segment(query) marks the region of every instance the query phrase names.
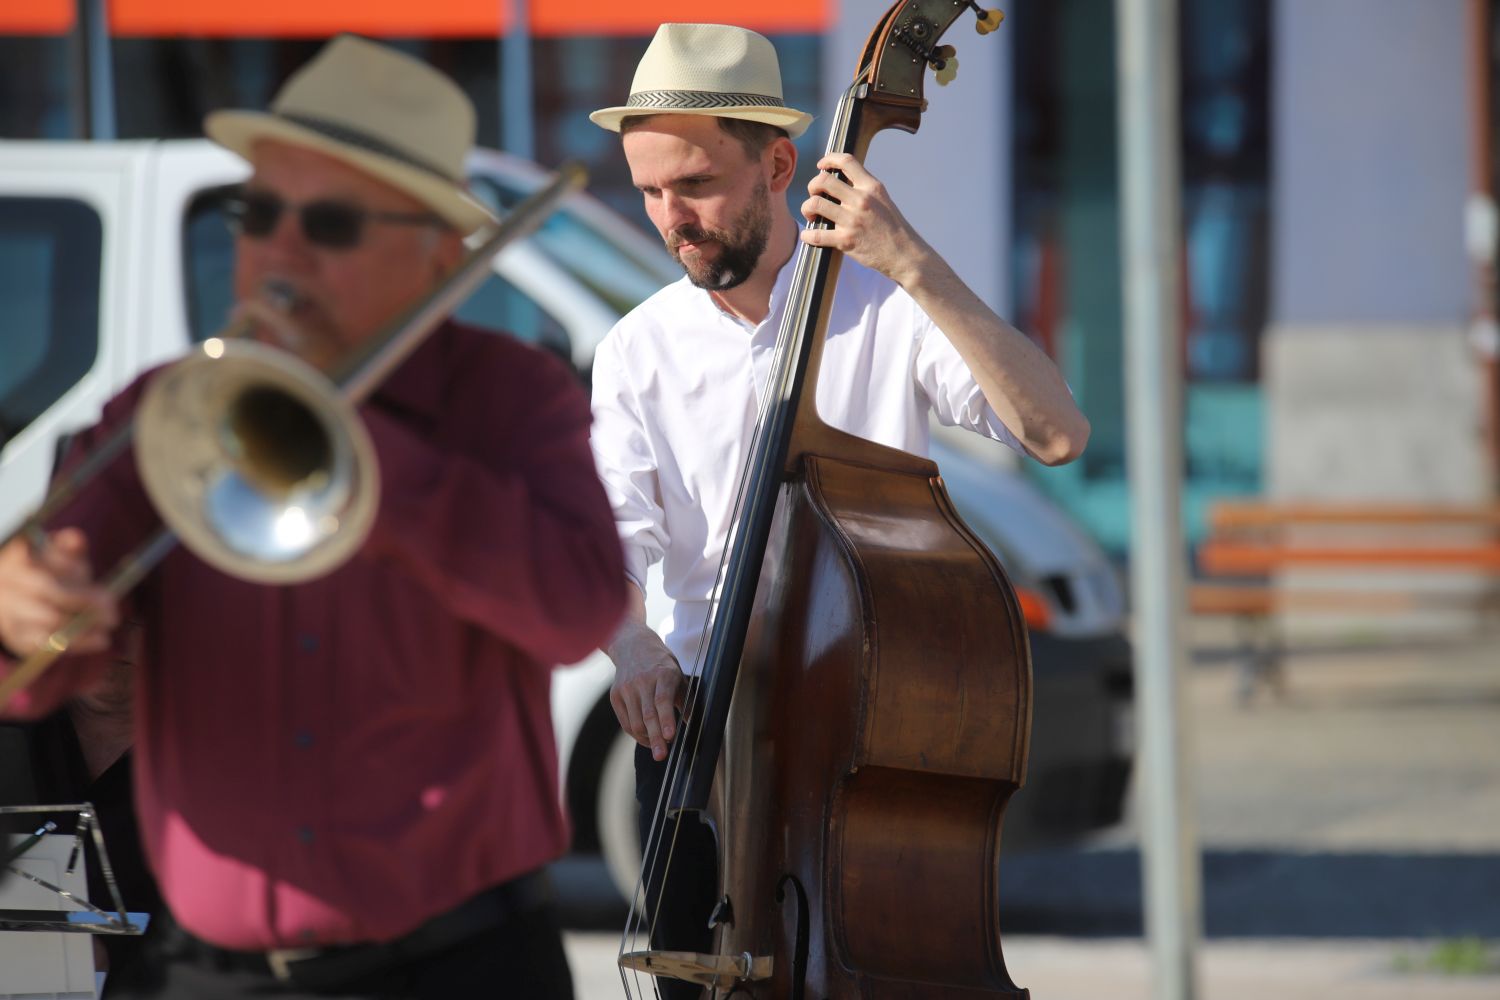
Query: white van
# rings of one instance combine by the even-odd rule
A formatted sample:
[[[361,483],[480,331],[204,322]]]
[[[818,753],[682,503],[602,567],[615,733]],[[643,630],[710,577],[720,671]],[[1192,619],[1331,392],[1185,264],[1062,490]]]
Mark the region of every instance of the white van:
[[[13,529],[40,501],[62,440],[97,419],[104,402],[146,367],[181,354],[189,343],[215,334],[230,303],[231,243],[217,195],[246,176],[242,161],[203,140],[96,143],[0,141],[0,534]],[[1115,572],[1099,549],[1010,467],[1003,449],[940,433],[935,453],[959,509],[1005,564],[1022,593],[1033,635],[1036,719],[1028,785],[1012,803],[1004,831],[1008,847],[1060,842],[1113,823],[1120,817],[1129,768],[1130,657],[1122,635],[1124,606]],[[506,331],[564,354],[586,380],[595,347],[619,316],[680,272],[659,244],[588,195],[574,195],[532,237],[509,246],[493,263],[494,274],[458,312],[469,323]],[[615,883],[627,892],[634,884],[639,850],[634,832],[631,742],[620,731],[607,700],[613,667],[600,653],[555,674],[553,719],[578,850],[603,853]],[[549,176],[537,166],[491,151],[478,151],[468,164],[475,193],[503,213]],[[647,606],[656,618],[667,608],[659,586],[652,586]]]

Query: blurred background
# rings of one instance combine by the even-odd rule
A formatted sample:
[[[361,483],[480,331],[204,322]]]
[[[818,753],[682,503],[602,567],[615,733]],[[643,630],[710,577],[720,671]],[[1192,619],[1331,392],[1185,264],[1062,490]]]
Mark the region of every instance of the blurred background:
[[[1500,506],[1500,371],[1494,321],[1500,4],[1492,0],[1179,0],[1182,550],[1191,578],[1180,623],[1191,657],[1182,688],[1202,864],[1206,995],[1500,997]],[[532,266],[513,258],[469,313],[568,353],[585,380],[593,347],[614,316],[669,277],[613,136],[588,122],[588,111],[618,102],[659,22],[714,19],[767,33],[780,53],[787,102],[820,117],[798,144],[806,177],[825,144],[825,124],[884,2],[820,0],[641,0],[619,8],[549,0],[260,0],[253,4],[142,0],[17,0],[0,5],[0,494],[35,493],[21,450],[50,451],[69,419],[45,417],[106,365],[113,384],[165,347],[116,356],[104,348],[120,306],[107,279],[84,293],[23,266],[46,241],[74,273],[110,275],[112,227],[141,224],[97,191],[76,198],[105,221],[81,219],[36,177],[105,169],[66,150],[69,139],[106,146],[195,137],[208,110],[258,106],[333,33],[351,31],[391,41],[453,75],[477,106],[480,144],[510,155],[473,165],[476,189],[502,207],[537,182],[527,163],[585,162],[592,196],[571,236],[555,224]],[[868,160],[906,213],[979,294],[1057,360],[1094,429],[1081,460],[1050,470],[941,438],[938,456],[961,507],[1028,594],[1037,674],[1037,724],[1030,782],[1015,799],[1002,875],[1011,973],[1040,998],[1146,995],[1129,604],[1123,583],[1132,553],[1125,401],[1115,4],[1108,0],[1014,0],[995,35],[953,30],[961,70],[951,86],[928,85],[929,110],[918,135],[882,134]],[[610,987],[610,953],[599,932],[622,914],[618,887],[632,850],[610,761],[619,754],[594,663],[560,673],[555,707],[579,849],[557,874],[570,906],[576,959]],[[174,271],[162,292],[182,342],[209,334],[224,306],[222,233],[209,191],[238,178],[217,165],[177,169],[179,197],[144,204],[170,216],[154,250]],[[589,317],[563,316],[558,301],[583,302],[570,280],[599,301]],[[160,162],[200,163],[195,147],[166,146]]]
[[[1188,518],[1191,538],[1201,538],[1211,498],[1262,493],[1367,495],[1470,501],[1491,495],[1485,436],[1488,393],[1466,332],[1478,295],[1465,239],[1465,204],[1480,183],[1472,164],[1495,141],[1493,113],[1475,103],[1470,67],[1475,28],[1494,34],[1493,4],[1463,0],[1180,0],[1180,68]],[[871,159],[980,293],[1056,356],[1095,427],[1086,458],[1038,479],[1115,556],[1128,553],[1121,364],[1113,5],[1107,0],[1016,0],[1001,31],[986,38],[955,30],[961,69],[952,87],[930,87],[931,110],[920,137],[882,136]],[[460,80],[479,110],[479,141],[550,165],[574,157],[591,167],[593,194],[645,226],[614,138],[585,117],[627,91],[633,68],[658,22],[708,16],[692,3],[652,0],[604,10],[556,0],[437,0],[426,5],[313,0],[208,5],[169,0],[108,0],[104,17],[113,104],[115,138],[196,137],[204,113],[223,106],[263,106],[280,82],[331,34],[343,29],[391,39]],[[0,137],[62,139],[89,135],[87,26],[72,0],[29,0],[0,8]],[[882,5],[852,0],[725,2],[711,16],[766,32],[779,47],[788,102],[827,116]],[[516,9],[528,12],[529,99],[517,108],[502,35]],[[826,138],[816,126],[799,142],[806,174]],[[519,138],[507,117],[529,117]],[[1299,377],[1318,369],[1318,386]]]

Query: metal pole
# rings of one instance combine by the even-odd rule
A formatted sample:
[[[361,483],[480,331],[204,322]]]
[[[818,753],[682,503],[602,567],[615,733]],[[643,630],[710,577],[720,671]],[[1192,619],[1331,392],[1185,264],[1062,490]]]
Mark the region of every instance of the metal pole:
[[[1180,197],[1177,0],[1116,0],[1118,102],[1128,463],[1132,513],[1131,591],[1134,614],[1137,731],[1140,735],[1141,842],[1147,933],[1152,961],[1153,996],[1159,1000],[1191,1000],[1197,993],[1196,951],[1201,932],[1200,871],[1191,799],[1190,751],[1183,719],[1185,558],[1180,489],[1183,464],[1180,286]]]
[[[502,0],[509,12],[508,24],[501,38],[500,55],[501,70],[500,74],[501,144],[504,151],[529,160],[535,160],[535,137],[533,117],[534,94],[531,61],[528,0]]]
[[[1474,266],[1474,296],[1470,324],[1470,339],[1483,370],[1487,445],[1491,491],[1500,491],[1500,326],[1497,322],[1497,283],[1496,264],[1497,238],[1500,234],[1500,217],[1492,188],[1490,61],[1491,57],[1490,8],[1492,0],[1468,0],[1468,88],[1470,100],[1470,188],[1465,221],[1467,250]]]
[[[113,86],[113,75],[108,22],[107,0],[79,0],[73,38],[74,88],[72,104],[78,138],[106,141],[116,139],[117,133]]]
[[[73,134],[76,139],[89,139],[92,133],[90,98],[90,46],[87,14],[85,8],[88,0],[80,0],[69,39],[68,53],[71,84],[68,90],[68,102]]]

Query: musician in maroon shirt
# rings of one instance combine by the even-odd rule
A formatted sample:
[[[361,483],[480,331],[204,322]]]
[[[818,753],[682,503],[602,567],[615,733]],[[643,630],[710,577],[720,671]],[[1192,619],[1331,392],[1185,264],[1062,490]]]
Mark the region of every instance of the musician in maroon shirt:
[[[135,705],[136,802],[143,843],[170,913],[149,984],[108,983],[109,997],[367,996],[428,998],[478,994],[570,998],[569,973],[538,871],[567,848],[549,707],[550,664],[576,661],[607,638],[624,609],[622,554],[588,448],[589,404],[568,367],[532,347],[446,322],[359,409],[378,456],[382,494],[372,533],[354,559],[314,582],[274,587],[236,581],[179,548],[118,605],[92,579],[158,524],[130,459],[114,463],[53,524],[48,544],[36,549],[17,541],[0,551],[0,641],[11,654],[28,650],[80,607],[100,612],[98,628],[8,707],[15,714],[40,716],[103,678],[118,622],[140,622]],[[236,286],[241,313],[257,323],[258,334],[323,365],[370,337],[449,272],[488,213],[462,190],[463,158],[473,140],[474,112],[456,85],[420,62],[358,38],[338,38],[283,88],[270,113],[218,112],[205,125],[211,137],[246,156],[254,170],[238,203]],[[80,450],[129,417],[150,374],[113,401]],[[290,308],[269,305],[268,287],[291,299]]]

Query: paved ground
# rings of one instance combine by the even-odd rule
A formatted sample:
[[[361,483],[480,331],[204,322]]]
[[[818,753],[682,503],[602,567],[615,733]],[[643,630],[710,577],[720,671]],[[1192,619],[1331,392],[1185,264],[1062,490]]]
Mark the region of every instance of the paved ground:
[[[1394,962],[1418,949],[1404,942],[1330,943],[1300,940],[1285,942],[1210,942],[1200,952],[1199,997],[1205,1000],[1495,1000],[1500,996],[1500,976],[1460,976],[1392,971]],[[1035,1000],[1149,1000],[1150,962],[1139,940],[1088,940],[1006,935],[1006,961],[1016,983],[1026,986]],[[613,966],[619,936],[605,933],[574,933],[567,940],[578,1000],[618,1000],[625,995]]]
[[[1197,777],[1196,817],[1203,854],[1205,938],[1199,953],[1199,996],[1211,1000],[1274,997],[1278,1000],[1500,1000],[1500,634],[1443,644],[1299,650],[1288,661],[1285,697],[1237,704],[1235,663],[1210,649],[1197,656],[1188,689]],[[1141,938],[1139,854],[1134,822],[1128,821],[1081,848],[1008,856],[1003,865],[1007,962],[1014,978],[1039,1000],[1129,1000],[1149,997],[1150,963]],[[575,929],[568,938],[582,1000],[622,996],[613,963],[619,935]],[[1449,967],[1489,971],[1440,972],[1445,956]]]

